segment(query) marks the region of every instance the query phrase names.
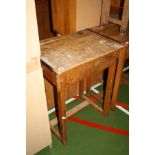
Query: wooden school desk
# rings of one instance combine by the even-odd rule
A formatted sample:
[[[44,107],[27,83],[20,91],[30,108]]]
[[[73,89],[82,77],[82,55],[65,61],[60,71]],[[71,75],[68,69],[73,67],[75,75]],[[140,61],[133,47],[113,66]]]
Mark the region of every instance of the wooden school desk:
[[[43,70],[43,74],[46,79],[53,85],[54,91],[55,107],[56,109],[57,119],[55,119],[50,122],[51,130],[64,145],[67,141],[66,122],[66,118],[83,108],[90,104],[94,107],[104,115],[107,115],[110,109],[110,104],[112,95],[113,87],[114,85],[120,82],[116,80],[121,76],[121,72],[123,68],[124,58],[124,54],[126,47],[114,41],[95,33],[91,32],[87,30],[84,30],[79,32],[68,35],[67,36],[57,37],[53,39],[48,39],[41,42],[41,52],[42,50],[41,61]],[[102,72],[103,70],[108,68],[108,75],[106,85],[106,89],[104,94],[103,109],[98,107],[83,94],[84,90],[84,79],[87,79],[87,84],[86,89],[87,93],[91,92],[90,89],[89,80],[91,76],[95,76],[97,72]],[[67,86],[73,84],[79,82],[79,95],[86,100],[78,107],[73,109],[66,113],[66,109],[65,102],[66,98],[65,96],[66,92],[65,91]],[[58,122],[59,132],[55,129],[54,125]]]

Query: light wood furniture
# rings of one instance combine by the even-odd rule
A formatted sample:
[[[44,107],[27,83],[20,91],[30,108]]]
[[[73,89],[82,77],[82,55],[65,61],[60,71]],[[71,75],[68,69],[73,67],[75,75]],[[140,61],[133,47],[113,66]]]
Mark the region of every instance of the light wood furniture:
[[[103,27],[105,28],[102,28],[99,26],[91,28],[89,30],[95,33],[99,34],[104,37],[106,37],[112,40],[116,41],[121,44],[121,45],[126,46],[125,54],[124,59],[129,59],[129,32],[127,28],[125,35],[124,33],[124,35],[120,35],[120,29],[119,25],[110,23],[107,24]],[[113,92],[113,97],[111,103],[111,109],[114,110],[115,108],[116,100],[118,95],[119,85],[119,84],[115,84]],[[119,75],[118,80],[114,80],[116,81],[116,83],[119,81],[120,81],[121,75],[120,77]],[[123,68],[121,69],[120,70],[120,71],[124,69]],[[123,65],[121,66],[124,66],[124,62]],[[120,75],[121,73],[123,77],[123,75],[121,72]]]
[[[122,17],[121,19],[113,18],[109,16],[110,14],[110,10],[111,0],[103,0],[102,9],[102,17],[101,24],[105,25],[109,22],[120,25],[120,32],[125,32],[127,29],[129,17],[129,0],[124,0],[124,4]]]
[[[42,65],[44,77],[53,85],[54,89],[54,96],[57,112],[58,121],[57,120],[56,119],[50,122],[51,127],[51,131],[55,134],[62,143],[65,144],[67,140],[66,125],[66,117],[68,117],[72,114],[89,105],[90,103],[94,107],[104,115],[107,115],[110,109],[110,105],[112,94],[114,80],[116,85],[118,85],[123,67],[124,59],[124,54],[127,47],[93,32],[87,31],[89,30],[85,30],[75,33],[66,36],[53,38],[41,42],[41,49],[42,53],[41,58]],[[90,90],[90,81],[91,77],[101,72],[108,67],[108,74],[106,87],[104,95],[104,108],[102,109],[98,107],[83,94],[84,88],[84,80],[87,79],[86,85],[86,89],[87,93],[92,94]],[[70,85],[75,83],[79,83],[79,96],[83,98],[89,102],[84,102],[77,108],[75,108],[66,113],[65,101],[66,99],[66,88]],[[58,122],[59,128],[60,133],[53,127]],[[116,76],[114,75],[116,71]]]
[[[98,26],[100,23],[101,8],[101,4],[102,0],[52,0],[52,13],[53,27],[54,31],[61,34],[62,35],[67,34],[91,27]]]
[[[116,18],[116,16],[120,18],[122,15],[123,10],[124,0],[111,0],[110,12],[110,16],[115,16]]]
[[[26,3],[27,19],[26,17],[27,23],[26,28],[27,32],[26,45],[27,49],[26,56],[26,153],[27,155],[31,155],[39,151],[45,147],[49,145],[51,145],[52,139],[51,141],[51,136],[47,109],[45,93],[44,88],[43,74],[40,63],[40,54],[39,41],[37,23],[36,18],[35,5],[33,0],[27,0]]]
[[[62,35],[81,30],[91,27],[98,26],[101,24],[106,24],[110,22],[117,24],[121,26],[120,29],[121,32],[125,32],[128,24],[128,0],[124,0],[124,7],[122,17],[121,19],[112,18],[110,15],[110,5],[113,12],[116,8],[118,13],[120,5],[122,2],[122,0],[72,0],[52,0],[52,13],[53,27],[54,31],[61,34]],[[121,9],[122,11],[122,6]]]
[[[39,34],[39,38],[40,40],[52,37],[53,35],[54,37],[53,28],[52,17],[51,4],[51,0],[35,0],[36,11],[37,21]]]

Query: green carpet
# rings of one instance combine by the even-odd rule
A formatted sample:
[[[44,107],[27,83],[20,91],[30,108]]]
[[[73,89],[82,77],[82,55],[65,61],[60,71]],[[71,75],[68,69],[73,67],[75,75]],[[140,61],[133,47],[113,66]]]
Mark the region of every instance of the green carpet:
[[[53,135],[52,136],[52,148],[47,147],[39,152],[38,151],[37,155],[128,155],[129,153],[129,136],[119,134],[111,132],[90,127],[67,120],[67,143],[65,146],[61,144],[57,138]],[[118,109],[117,108],[114,112],[110,112],[109,116],[105,117],[103,116],[90,106],[89,106],[72,116],[74,116],[74,117],[89,121],[103,125],[112,127],[124,130],[129,130],[129,116],[127,115],[123,112]],[[120,88],[119,94],[118,101],[121,102],[128,104],[129,102],[129,90],[128,86],[121,85]],[[67,109],[69,109],[74,106],[80,103],[82,100],[77,99],[67,105]],[[97,88],[97,90],[101,90],[101,86]],[[51,120],[52,116],[50,116]]]

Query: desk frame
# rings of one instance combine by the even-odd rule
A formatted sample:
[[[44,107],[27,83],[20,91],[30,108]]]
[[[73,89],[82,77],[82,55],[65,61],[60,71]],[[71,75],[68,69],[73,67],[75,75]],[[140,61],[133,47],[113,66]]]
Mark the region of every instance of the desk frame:
[[[113,104],[114,103],[116,102],[119,85],[120,80],[124,62],[124,54],[126,50],[126,47],[123,47],[116,50],[114,50],[109,53],[92,60],[83,64],[77,66],[60,74],[55,73],[50,66],[49,66],[42,61],[41,61],[43,72],[44,77],[53,85],[54,89],[54,96],[57,119],[52,120],[50,123],[51,130],[56,136],[63,144],[66,144],[67,140],[66,118],[66,116],[68,117],[78,111],[84,108],[90,104],[103,114],[104,116],[108,115],[109,112],[111,107],[111,100]],[[104,108],[102,109],[93,104],[93,102],[89,100],[86,96],[83,95],[84,89],[84,80],[87,76],[87,87],[86,91],[89,93],[90,92],[89,77],[93,75],[94,75],[95,72],[100,72],[104,70],[104,69],[108,68],[108,74],[105,93],[103,102]],[[76,83],[76,82],[80,82],[79,93],[79,95],[83,98],[89,102],[83,102],[77,109],[73,108],[73,111],[71,110],[66,113],[66,104],[65,106],[66,95],[65,90],[67,86]],[[59,133],[54,126],[58,123],[59,129]]]

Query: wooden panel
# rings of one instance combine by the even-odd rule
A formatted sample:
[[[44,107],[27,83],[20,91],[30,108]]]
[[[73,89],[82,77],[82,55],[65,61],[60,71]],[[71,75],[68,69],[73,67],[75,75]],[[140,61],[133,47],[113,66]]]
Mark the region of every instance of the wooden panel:
[[[73,32],[91,27],[98,26],[100,23],[101,6],[101,2],[102,0],[60,0],[52,0],[52,7],[53,25],[53,29],[57,32],[63,35],[66,34]]]
[[[111,0],[110,14],[111,17],[113,17],[117,18],[122,19],[123,8],[124,4],[124,0]]]
[[[46,94],[47,104],[48,110],[52,109],[54,106],[54,98],[53,91],[53,87],[45,78],[44,80],[45,86],[45,90]]]
[[[67,34],[75,31],[76,15],[76,0],[52,0],[52,13],[53,23],[53,27],[54,31],[55,31],[61,34]]]
[[[45,88],[47,103],[48,110],[49,110],[53,108],[54,108],[55,103],[54,100],[54,95],[53,88],[52,84],[50,84],[44,77]],[[73,97],[77,95],[78,95],[79,91],[78,93],[79,85],[80,84],[76,83],[72,85],[71,85],[66,88],[66,99],[72,98]]]
[[[44,78],[45,82],[45,86],[46,94],[47,102],[48,110],[52,109],[53,107],[54,109],[54,101],[53,86],[45,79]],[[74,83],[76,84],[69,85],[66,89],[66,99],[72,98],[73,97],[77,95],[79,95],[79,83]],[[102,81],[102,73],[99,74],[98,72],[95,77],[93,75],[91,81],[91,86],[92,86]],[[84,92],[86,89],[86,81],[85,79],[84,86]]]
[[[107,18],[109,16],[110,8],[111,0],[103,0],[102,7],[102,13],[101,17],[102,15],[101,24],[106,25],[108,23]]]
[[[54,98],[53,87],[51,83],[49,83],[44,77],[45,88],[47,103],[48,110],[52,109],[52,107],[53,109],[55,104],[54,102]],[[73,97],[77,95],[78,95],[79,91],[78,92],[79,88],[79,83],[74,83],[76,84],[70,85],[66,88],[66,99],[72,98]]]
[[[119,7],[120,5],[121,0],[111,0],[111,5]]]
[[[37,20],[39,33],[39,37],[40,41],[42,39],[48,38],[54,35],[53,34],[51,31],[52,29],[52,16],[51,12],[52,13],[50,9],[51,8],[50,4],[50,0],[35,0],[36,8]]]
[[[102,72],[100,73],[95,73],[96,75],[91,77],[91,86],[92,86],[102,81],[103,77],[103,73]]]
[[[45,88],[47,103],[48,110],[49,110],[53,108],[54,108],[55,103],[54,102],[54,98],[53,87],[45,78],[44,80],[45,84]],[[66,99],[72,98],[73,97],[77,95],[78,95],[79,91],[78,93],[79,88],[79,84],[78,83],[74,83],[76,84],[71,85],[66,88]]]
[[[79,91],[79,83],[74,83],[76,84],[70,85],[68,86],[66,91],[67,93],[67,98],[70,98],[74,96],[78,95]]]
[[[46,79],[45,82],[45,88],[46,92],[47,104],[49,110],[53,108],[54,108],[54,98],[53,91],[53,87]],[[76,84],[69,85],[66,89],[66,99],[72,98],[73,97],[79,94],[79,83],[74,83]],[[95,77],[93,75],[91,81],[91,86],[92,86],[102,81],[102,73],[99,74],[98,72]],[[84,86],[84,92],[86,89],[86,81],[85,79]]]

